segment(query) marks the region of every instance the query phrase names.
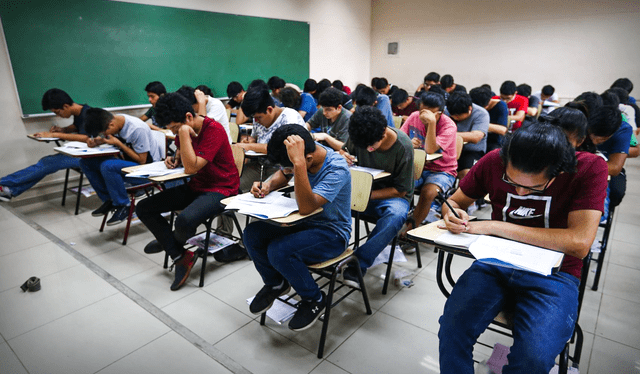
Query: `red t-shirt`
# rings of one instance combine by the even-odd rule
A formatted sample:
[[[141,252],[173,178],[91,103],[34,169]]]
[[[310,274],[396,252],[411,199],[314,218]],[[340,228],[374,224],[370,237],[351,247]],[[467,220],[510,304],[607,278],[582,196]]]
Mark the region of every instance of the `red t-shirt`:
[[[192,190],[200,192],[217,192],[227,196],[236,195],[239,189],[239,174],[233,156],[226,132],[221,124],[205,116],[202,128],[197,137],[191,137],[192,143],[196,156],[203,158],[209,162],[196,173],[187,184]],[[178,136],[175,140],[178,149],[180,149],[180,142]]]
[[[525,115],[528,109],[529,99],[523,96],[516,94],[513,100],[508,103],[507,104],[508,109],[515,109],[515,112],[524,111]],[[512,131],[516,130],[522,126],[522,121],[518,121],[513,124]],[[500,96],[494,96],[493,99],[500,99]]]
[[[575,173],[561,173],[549,186],[544,193],[521,196],[517,195],[514,187],[504,182],[502,178],[505,169],[499,154],[499,150],[495,150],[487,154],[472,167],[470,171],[460,183],[461,190],[468,196],[475,199],[479,199],[489,193],[492,207],[492,219],[530,227],[553,228],[567,228],[568,212],[579,210],[595,210],[604,211],[604,201],[606,194],[608,170],[606,162],[600,157],[586,152],[580,152],[576,154],[578,160]],[[579,278],[582,265],[582,261],[575,257],[565,255],[561,270]]]

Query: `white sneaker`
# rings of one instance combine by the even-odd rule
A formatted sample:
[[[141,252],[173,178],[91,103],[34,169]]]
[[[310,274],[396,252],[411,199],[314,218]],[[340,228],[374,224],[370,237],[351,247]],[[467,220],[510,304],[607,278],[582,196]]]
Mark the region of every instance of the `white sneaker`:
[[[9,187],[4,186],[0,186],[0,201],[7,202],[11,201],[12,197],[11,191],[10,191]]]

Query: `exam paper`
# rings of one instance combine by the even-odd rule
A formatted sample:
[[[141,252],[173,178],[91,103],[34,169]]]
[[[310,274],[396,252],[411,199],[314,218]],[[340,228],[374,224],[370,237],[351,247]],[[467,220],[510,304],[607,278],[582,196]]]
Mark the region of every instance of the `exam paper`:
[[[171,174],[175,174],[184,173],[184,167],[181,167],[172,169],[168,169],[163,161],[159,161],[143,165],[139,168],[132,172],[127,174],[126,177],[155,177],[167,175]]]
[[[273,192],[262,198],[256,198],[249,193],[247,193],[240,195],[231,201],[226,207],[226,209],[237,209],[238,213],[253,216],[262,219],[268,219],[285,217],[298,210],[297,203],[295,199],[283,197],[281,192]]]
[[[277,298],[271,307],[267,311],[267,316],[277,323],[281,324],[292,318],[295,313],[297,309],[289,304],[282,301],[281,299]],[[255,296],[246,300],[248,305],[250,305]]]
[[[384,170],[371,168],[361,166],[353,165],[349,167],[353,170],[356,170],[366,172],[372,174],[373,178],[374,177],[383,172],[384,172]]]

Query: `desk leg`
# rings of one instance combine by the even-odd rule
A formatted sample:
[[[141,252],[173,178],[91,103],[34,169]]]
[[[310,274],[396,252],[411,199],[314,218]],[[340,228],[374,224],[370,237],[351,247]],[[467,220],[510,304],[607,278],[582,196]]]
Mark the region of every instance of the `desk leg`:
[[[449,291],[445,288],[442,277],[444,264],[444,257],[445,251],[441,250],[439,251],[438,252],[437,267],[436,274],[436,279],[438,286],[443,294],[444,294],[447,299],[450,295]]]

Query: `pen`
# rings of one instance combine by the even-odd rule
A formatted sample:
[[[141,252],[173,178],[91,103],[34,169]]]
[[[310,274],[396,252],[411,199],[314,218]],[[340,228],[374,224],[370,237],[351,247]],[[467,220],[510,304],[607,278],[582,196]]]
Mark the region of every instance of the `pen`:
[[[455,216],[456,218],[461,219],[461,218],[457,213],[453,207],[451,205],[446,198],[440,191],[438,194],[439,196],[444,202]],[[466,224],[465,225],[466,227]]]
[[[264,164],[261,164],[260,167],[260,180],[259,187],[260,191],[262,190],[263,176],[263,174]]]

